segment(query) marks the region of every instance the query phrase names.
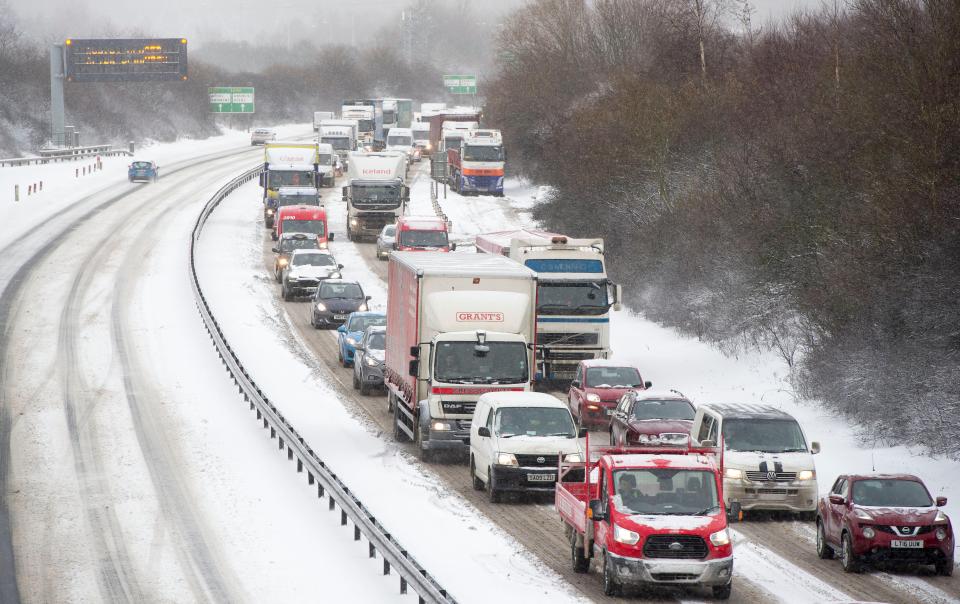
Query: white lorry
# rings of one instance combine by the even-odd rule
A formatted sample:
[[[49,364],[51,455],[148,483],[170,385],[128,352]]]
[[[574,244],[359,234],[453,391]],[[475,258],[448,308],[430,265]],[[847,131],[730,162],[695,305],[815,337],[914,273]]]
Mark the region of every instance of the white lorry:
[[[388,271],[387,338],[385,381],[388,391],[388,407],[395,412],[394,431],[397,440],[413,440],[424,459],[434,451],[449,450],[465,454],[469,448],[471,420],[478,397],[486,392],[507,391],[526,391],[530,389],[536,325],[534,314],[536,273],[503,257],[434,252],[395,252],[390,255]]]
[[[413,132],[411,128],[392,127],[387,135],[386,142],[386,151],[392,151],[404,153],[407,158],[408,163],[412,163],[413,149]]]
[[[342,190],[342,198],[347,204],[347,232],[349,241],[357,241],[365,237],[375,239],[385,225],[394,223],[398,217],[404,214],[405,202],[409,200],[409,190],[405,182],[407,166],[406,154],[394,152],[351,152],[348,161],[348,181]]]
[[[323,120],[335,119],[335,112],[327,111],[319,111],[313,113],[313,127],[314,131],[319,131],[320,125]]]
[[[357,149],[357,135],[359,126],[357,120],[323,120],[320,125],[320,130],[318,134],[318,143],[330,144],[336,152],[340,160],[341,166],[346,166],[348,162],[348,154]]]
[[[621,288],[607,278],[603,239],[576,239],[543,230],[521,230],[480,234],[475,239],[477,251],[506,257],[537,272],[539,277],[537,304],[538,353],[536,378],[538,382],[566,382],[573,379],[578,363],[586,359],[604,359],[610,357],[610,310],[620,310]]]
[[[331,144],[325,143],[320,143],[317,145],[318,153],[318,171],[319,169],[318,182],[319,186],[333,187],[335,182],[338,159],[337,155]]]
[[[357,135],[358,139],[367,145],[372,145],[374,140],[374,135],[376,126],[375,122],[376,116],[375,111],[375,107],[367,105],[343,105],[341,109],[341,119],[349,119],[358,121],[358,130]]]

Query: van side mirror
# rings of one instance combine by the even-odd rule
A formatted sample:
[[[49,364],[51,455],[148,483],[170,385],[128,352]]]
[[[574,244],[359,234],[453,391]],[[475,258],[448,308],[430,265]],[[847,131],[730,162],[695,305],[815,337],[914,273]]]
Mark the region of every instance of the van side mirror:
[[[607,520],[607,516],[603,508],[602,501],[598,499],[590,500],[588,510],[588,518],[593,520],[600,521]]]
[[[578,438],[584,438],[587,436],[588,430],[589,429],[581,427],[580,429],[579,427],[577,434]]]
[[[416,359],[418,359],[420,355],[420,350],[419,346],[411,346],[409,352],[410,356]]]
[[[652,388],[652,381],[645,381],[644,384],[644,388],[647,389]]]
[[[345,324],[341,324],[337,329],[338,332],[341,333],[346,333],[346,326]]]
[[[815,441],[814,440],[811,444],[811,454],[817,454],[821,451],[821,447],[819,442]]]
[[[846,500],[843,496],[834,494],[829,494],[829,500],[831,504],[840,505],[846,505]]]
[[[414,359],[409,362],[408,372],[411,377],[418,377],[419,373],[419,359]]]
[[[581,386],[581,382],[578,380],[574,380],[571,382],[571,386],[575,388],[580,388]]]
[[[941,507],[946,505],[947,503],[947,497],[939,496],[941,497],[936,497],[935,503],[937,507]]]
[[[328,241],[334,241],[335,235],[335,234],[331,232],[331,233],[328,234]]]
[[[366,296],[365,297],[365,301],[369,302],[372,298],[372,296],[368,296],[370,295]]]
[[[489,437],[491,436],[489,428],[488,429],[486,426],[482,426],[478,428],[478,436],[483,437]]]

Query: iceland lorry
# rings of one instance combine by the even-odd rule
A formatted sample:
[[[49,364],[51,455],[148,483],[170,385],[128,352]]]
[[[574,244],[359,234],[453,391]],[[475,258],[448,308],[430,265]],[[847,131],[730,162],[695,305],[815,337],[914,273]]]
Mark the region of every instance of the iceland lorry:
[[[413,440],[424,459],[440,449],[466,454],[469,446],[471,419],[479,396],[490,391],[529,391],[535,339],[534,305],[536,293],[536,273],[502,257],[453,254],[438,252],[392,252],[389,259],[386,370],[389,408],[394,412],[394,435],[399,440]]]
[[[462,194],[489,194],[497,196],[503,196],[505,157],[500,130],[482,129],[465,130],[459,146],[447,146],[448,181],[453,189]]]
[[[405,183],[407,164],[406,156],[402,153],[390,152],[354,152],[349,155],[348,174],[348,181],[342,190],[342,198],[347,204],[347,235],[349,240],[356,241],[365,238],[376,238],[384,226],[393,222],[404,213],[405,204],[409,197],[409,189]]]
[[[537,272],[539,277],[537,304],[538,342],[537,381],[572,381],[578,362],[587,359],[605,359],[610,357],[610,310],[620,310],[621,288],[607,278],[603,239],[576,239],[543,230],[521,230],[479,234],[475,240],[477,251],[506,257]]]

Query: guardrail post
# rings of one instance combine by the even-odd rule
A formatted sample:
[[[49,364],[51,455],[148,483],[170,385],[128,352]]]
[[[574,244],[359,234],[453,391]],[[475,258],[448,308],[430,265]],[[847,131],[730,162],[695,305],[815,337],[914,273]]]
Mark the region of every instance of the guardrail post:
[[[376,549],[373,543],[369,541],[368,546],[368,550],[369,558],[373,559],[374,558],[376,557]]]
[[[13,200],[19,202],[20,198],[19,184],[15,184],[14,187],[15,199]]]
[[[355,524],[354,529],[354,540],[358,542],[361,538],[361,531],[359,526]]]
[[[402,576],[400,578],[400,594],[405,595],[407,592],[407,583],[406,579]]]
[[[384,559],[383,560],[383,575],[386,575],[385,576],[390,574],[390,564],[388,560]]]

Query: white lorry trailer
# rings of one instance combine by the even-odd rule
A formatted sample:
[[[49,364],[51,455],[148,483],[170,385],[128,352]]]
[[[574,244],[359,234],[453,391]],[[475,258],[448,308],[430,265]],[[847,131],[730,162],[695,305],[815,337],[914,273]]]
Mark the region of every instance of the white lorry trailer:
[[[320,125],[323,120],[335,119],[335,112],[327,111],[319,111],[313,113],[313,127],[314,131],[319,131]]]
[[[475,240],[477,251],[508,258],[538,273],[537,319],[538,347],[536,381],[541,382],[565,382],[572,380],[578,363],[586,359],[604,359],[610,356],[610,310],[620,310],[621,288],[607,278],[603,239],[578,239],[538,230],[517,230],[477,235]]]
[[[404,214],[405,202],[409,200],[409,190],[405,182],[407,166],[406,154],[396,152],[354,152],[349,154],[348,181],[342,190],[342,198],[347,204],[347,232],[349,241],[357,241],[363,238],[375,239],[386,224],[394,223],[398,217]]]
[[[339,120],[323,120],[320,125],[320,130],[318,134],[318,142],[331,145],[340,159],[341,165],[345,167],[348,163],[348,154],[357,149],[357,135],[359,127],[356,120],[337,119]]]
[[[497,391],[526,391],[530,389],[536,332],[534,312],[537,276],[534,272],[505,258],[491,255],[478,256],[437,252],[394,252],[389,256],[387,338],[385,382],[388,390],[388,405],[395,414],[394,431],[397,440],[414,440],[422,457],[427,458],[435,451],[450,450],[466,454],[468,450],[470,423],[478,397],[483,393]]]

